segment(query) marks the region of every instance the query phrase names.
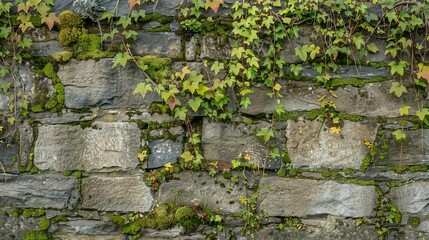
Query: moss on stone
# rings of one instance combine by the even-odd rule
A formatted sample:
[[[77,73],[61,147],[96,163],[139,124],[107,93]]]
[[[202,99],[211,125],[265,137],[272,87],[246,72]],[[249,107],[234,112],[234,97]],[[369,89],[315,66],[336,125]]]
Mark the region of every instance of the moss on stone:
[[[73,27],[71,28],[63,28],[60,30],[59,37],[59,42],[65,46],[69,46],[74,43],[78,41],[79,37],[83,34],[87,33],[86,29]]]
[[[114,216],[110,216],[110,221],[120,226],[121,227],[125,225],[125,220],[122,216],[112,215]]]
[[[191,219],[196,217],[196,214],[193,209],[187,206],[183,206],[178,208],[175,213],[175,217],[177,221],[181,221]]]
[[[338,87],[342,86],[349,85],[360,88],[364,86],[365,84],[379,82],[385,81],[387,80],[386,77],[375,77],[377,78],[367,79],[361,79],[357,78],[343,79],[335,78],[330,80],[329,82],[329,86],[331,89],[335,89]]]
[[[31,230],[27,232],[26,232],[23,237],[22,240],[52,240],[53,238],[51,234],[45,231],[37,230]]]
[[[94,34],[86,34],[86,33],[79,36],[77,41],[75,45],[73,47],[74,52],[77,53],[86,53],[93,52],[97,50],[101,50],[101,38],[98,36]]]
[[[13,217],[18,217],[22,214],[22,210],[20,209],[14,209],[11,214]]]
[[[36,105],[32,107],[31,110],[32,112],[37,113],[42,112],[44,111],[44,107],[41,105]]]
[[[277,121],[297,120],[300,115],[301,117],[304,113],[303,112],[293,111],[285,111],[284,113],[280,114],[275,113],[274,115],[274,119]]]
[[[43,208],[39,209],[26,209],[22,212],[22,216],[25,218],[36,217],[44,216],[45,214],[45,212]]]
[[[82,17],[78,14],[68,10],[65,11],[59,14],[58,18],[60,19],[61,24],[61,28],[78,28],[83,27],[83,22],[84,24]]]
[[[116,53],[108,51],[94,50],[96,51],[90,52],[85,52],[79,53],[76,57],[77,60],[86,60],[91,59],[98,60],[104,58],[110,58],[114,57]]]
[[[146,73],[154,80],[158,82],[162,82],[166,80],[164,79],[169,79],[170,75],[170,68],[172,63],[172,59],[170,58],[162,58],[154,56],[147,56],[141,57],[136,59],[139,63],[139,64],[147,66],[147,68]]]
[[[359,115],[353,115],[342,112],[340,112],[339,111],[338,116],[341,120],[346,120],[356,122],[362,121],[363,119],[363,117]]]
[[[68,219],[66,216],[59,215],[55,216],[55,217],[51,219],[51,223],[65,222],[69,220]]]
[[[54,84],[59,83],[57,82],[61,82],[60,81],[55,70],[55,68],[53,64],[49,62],[43,67],[42,71],[43,70],[44,75],[51,79]]]
[[[39,222],[39,229],[43,231],[48,229],[50,227],[51,223],[50,219],[48,219],[45,215],[44,218],[43,216]]]
[[[416,217],[410,217],[410,220],[409,218],[412,228],[416,229],[420,226],[421,220],[420,222],[420,218]]]
[[[70,60],[73,54],[72,53],[72,52],[67,51],[63,51],[61,52],[57,52],[51,55],[52,58],[57,62],[64,63]]]

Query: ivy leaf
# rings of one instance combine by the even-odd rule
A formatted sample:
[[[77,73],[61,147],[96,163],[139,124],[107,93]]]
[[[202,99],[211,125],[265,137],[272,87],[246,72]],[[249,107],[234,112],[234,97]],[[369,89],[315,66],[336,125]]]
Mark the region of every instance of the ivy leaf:
[[[247,108],[251,103],[251,101],[249,97],[245,97],[241,99],[240,103],[246,110]]]
[[[183,90],[189,90],[193,95],[194,93],[198,88],[198,84],[199,86],[198,82],[184,81],[183,84]]]
[[[402,85],[398,82],[393,82],[389,91],[389,93],[396,93],[394,94],[398,97],[401,97],[403,93],[407,93],[407,89]]]
[[[24,32],[29,28],[34,28],[34,26],[30,20],[30,17],[32,16],[25,14],[18,14],[20,15],[16,18],[21,21],[21,25],[20,23],[19,27],[23,33]]]
[[[188,102],[188,104],[194,112],[197,112],[200,106],[203,101],[201,98],[197,97],[194,99],[190,99]]]
[[[19,46],[23,48],[29,48],[32,44],[32,40],[28,38],[24,38],[19,42]]]
[[[134,94],[139,93],[144,97],[145,97],[148,91],[153,91],[153,90],[150,84],[143,83],[139,83],[135,89],[133,93]]]
[[[214,13],[217,13],[219,6],[224,3],[224,0],[207,0],[204,5],[205,9],[211,8]]]
[[[129,8],[129,9],[133,9],[136,5],[139,6],[141,2],[141,0],[128,0]]]
[[[336,135],[340,135],[341,133],[341,128],[339,127],[334,127],[336,126],[330,128],[330,130],[331,134]]]
[[[56,13],[50,13],[41,18],[41,23],[45,23],[48,27],[48,28],[50,31],[53,27],[55,23],[60,24],[60,19],[54,14]]]
[[[370,52],[375,53],[379,52],[379,49],[375,43],[371,43],[367,45],[367,48]]]
[[[189,162],[192,161],[194,157],[190,152],[191,151],[185,151],[182,155],[181,153],[181,157],[185,162]]]
[[[420,63],[418,64],[419,70],[417,73],[417,77],[420,79],[424,79],[429,82],[429,66],[422,64],[424,63]]]
[[[131,59],[131,57],[128,52],[122,53],[120,52],[116,54],[114,58],[114,62],[112,68],[112,69],[116,67],[117,64],[119,64],[123,67],[125,67],[126,64],[129,59]]]
[[[424,120],[425,116],[429,115],[429,109],[425,108],[423,108],[422,111],[416,111],[416,116],[418,116],[418,118],[422,121]]]
[[[296,47],[295,50],[295,55],[297,55],[301,60],[305,62],[307,59],[307,53],[304,49],[300,47]]]
[[[260,136],[263,137],[265,143],[267,143],[268,142],[270,138],[274,138],[274,133],[272,129],[264,128],[260,129],[257,133],[256,136]]]
[[[410,106],[406,105],[405,105],[399,109],[400,115],[400,116],[404,116],[405,115],[406,117],[409,113]]]
[[[217,61],[215,61],[211,67],[211,72],[212,70],[215,74],[216,75],[222,70],[224,69],[224,63],[220,63]]]
[[[404,74],[404,70],[408,65],[409,64],[405,61],[403,61],[397,62],[393,61],[389,63],[389,65],[391,68],[391,75],[395,75],[393,74],[397,73],[401,76],[405,75]]]
[[[178,108],[174,109],[174,118],[184,121],[186,120],[186,116],[187,110],[186,108]]]
[[[406,136],[404,132],[402,131],[404,130],[398,129],[394,131],[393,134],[398,142],[400,140],[402,139],[405,140],[406,138]]]

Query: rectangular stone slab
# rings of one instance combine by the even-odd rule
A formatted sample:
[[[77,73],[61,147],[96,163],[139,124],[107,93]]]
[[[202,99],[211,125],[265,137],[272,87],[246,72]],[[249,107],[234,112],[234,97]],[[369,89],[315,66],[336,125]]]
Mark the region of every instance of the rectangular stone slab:
[[[258,208],[260,212],[266,213],[270,216],[277,216],[284,217],[288,216],[303,217],[325,214],[356,218],[361,217],[369,217],[374,216],[374,209],[376,206],[376,200],[377,194],[374,186],[363,186],[346,183],[341,183],[330,180],[290,179],[279,177],[269,177],[267,178],[262,178],[259,187],[261,191],[258,201]]]
[[[154,203],[154,199],[150,187],[148,187],[140,180],[140,176],[107,177],[93,176],[82,180],[82,209],[95,209],[101,211],[133,212],[146,212],[150,211]]]
[[[23,174],[19,175],[5,174],[0,174],[1,183],[0,186],[0,206],[10,206],[26,208],[42,208],[61,209],[65,208],[72,209],[79,203],[79,193],[77,189],[77,179],[73,177],[67,177],[60,174],[41,174],[35,175]]]
[[[43,125],[39,126],[39,132],[34,151],[34,163],[40,170],[53,170],[58,171],[73,170],[96,171],[127,170],[134,169],[139,163],[137,155],[140,142],[140,130],[135,123],[126,123],[118,122],[114,123],[104,122],[96,122],[90,127],[83,129],[79,126],[67,125]]]
[[[393,187],[390,191],[390,198],[393,203],[403,213],[419,214],[420,213],[426,214],[429,210],[429,183],[427,182],[420,181],[397,187]]]

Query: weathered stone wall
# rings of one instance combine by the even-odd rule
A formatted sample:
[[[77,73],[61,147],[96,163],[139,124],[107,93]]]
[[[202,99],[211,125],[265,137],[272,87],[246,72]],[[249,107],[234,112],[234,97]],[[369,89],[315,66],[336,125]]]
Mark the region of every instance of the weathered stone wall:
[[[174,174],[174,178],[161,183],[158,190],[144,183],[151,171],[162,169],[166,163],[177,163],[187,147],[188,136],[184,125],[167,114],[152,110],[162,100],[156,93],[150,93],[144,98],[133,93],[134,88],[146,78],[136,67],[129,64],[124,68],[112,68],[113,58],[81,60],[73,59],[60,65],[55,71],[64,88],[64,107],[60,114],[47,111],[31,112],[28,118],[17,121],[14,141],[0,144],[0,160],[4,173],[0,174],[0,234],[3,239],[20,239],[26,231],[40,229],[39,221],[43,218],[52,219],[48,230],[56,239],[127,239],[127,234],[110,216],[119,215],[129,217],[147,213],[160,204],[174,202],[179,205],[205,207],[222,216],[222,228],[206,222],[188,234],[178,226],[163,230],[145,229],[140,230],[141,239],[228,239],[242,235],[241,227],[247,224],[239,214],[250,210],[240,203],[240,196],[249,199],[254,196],[256,210],[252,214],[260,214],[260,225],[254,229],[255,239],[379,239],[380,223],[388,229],[388,239],[429,239],[429,217],[428,130],[414,129],[414,123],[399,118],[400,98],[387,94],[392,80],[388,67],[342,66],[332,77],[343,83],[332,92],[339,96],[333,100],[344,119],[341,135],[330,134],[328,126],[312,117],[320,108],[319,97],[328,91],[311,81],[282,81],[283,104],[288,113],[275,121],[275,140],[270,140],[270,145],[288,154],[282,157],[269,157],[267,147],[256,135],[257,130],[269,125],[277,103],[265,95],[271,89],[255,88],[250,96],[252,104],[246,109],[237,108],[233,101],[227,106],[234,111],[233,120],[226,122],[215,122],[203,115],[195,116],[192,122],[195,133],[200,133],[202,150],[205,160],[212,162],[218,161],[219,175],[210,176],[208,171],[184,171]],[[229,57],[230,47],[221,36],[196,34],[186,37],[179,33],[180,24],[174,19],[168,23],[170,32],[151,32],[143,31],[164,25],[155,19],[142,25],[132,49],[137,56],[153,55],[172,59],[171,70],[179,70],[184,66],[207,75],[203,60],[224,59]],[[20,66],[19,72],[34,106],[39,92],[52,96],[55,87],[50,78],[40,77],[35,66],[29,61]],[[30,52],[33,57],[46,57],[58,52],[71,50],[58,42],[58,32],[38,28],[32,37],[35,42]],[[145,5],[146,12],[176,17],[180,0],[159,0],[156,5]],[[300,62],[293,52],[294,44],[314,41],[310,26],[299,37],[287,45],[281,56],[289,63]],[[242,154],[260,169],[242,171],[232,170],[232,161]],[[400,147],[391,134],[404,123],[409,141]],[[54,1],[56,14],[73,8],[71,1]],[[319,74],[310,66],[303,66],[302,79],[313,79]],[[384,63],[390,61],[383,54],[371,54],[366,61]],[[406,93],[404,99],[415,113],[416,100],[412,93]],[[128,14],[126,0],[119,0],[118,15]],[[8,96],[0,92],[0,111],[6,111]],[[137,156],[142,149],[149,149],[149,155],[143,163]],[[100,1],[109,10],[113,10],[116,1]],[[374,40],[382,53],[383,40]],[[365,140],[375,145],[371,150],[364,144]],[[40,216],[29,214],[44,209]],[[60,220],[62,215],[68,220]]]

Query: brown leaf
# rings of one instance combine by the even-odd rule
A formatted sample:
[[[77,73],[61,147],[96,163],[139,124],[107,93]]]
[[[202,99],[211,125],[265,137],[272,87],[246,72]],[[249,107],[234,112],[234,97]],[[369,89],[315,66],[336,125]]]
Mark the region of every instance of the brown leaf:
[[[52,29],[55,23],[55,22],[59,24],[60,24],[60,19],[54,14],[56,13],[50,13],[45,16],[43,18],[42,16],[41,23],[46,23],[50,31]]]

